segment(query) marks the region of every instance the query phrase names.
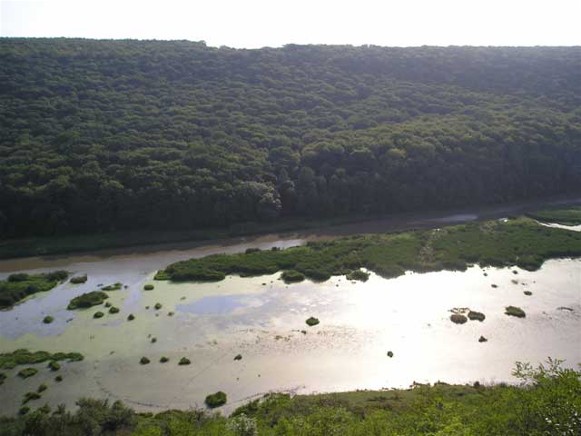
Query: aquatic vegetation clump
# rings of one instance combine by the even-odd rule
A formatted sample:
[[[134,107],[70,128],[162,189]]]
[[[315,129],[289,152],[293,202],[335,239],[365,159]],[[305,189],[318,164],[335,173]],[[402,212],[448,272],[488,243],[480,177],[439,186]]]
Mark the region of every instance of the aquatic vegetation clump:
[[[40,399],[41,397],[41,395],[37,392],[27,392],[26,394],[25,392],[22,402],[23,405],[31,401]]]
[[[236,361],[242,360],[242,356],[241,354],[237,354],[234,358],[235,362]]]
[[[133,321],[135,318],[136,317],[132,314],[129,314],[127,318],[128,321]]]
[[[191,363],[190,359],[186,358],[187,357],[183,357],[179,360],[178,365],[190,365]]]
[[[216,393],[208,395],[205,399],[205,404],[206,404],[208,408],[214,408],[219,407],[227,403],[227,396],[224,392],[220,391],[216,392]]]
[[[29,296],[39,292],[45,292],[50,290],[68,277],[67,271],[55,271],[50,273],[38,274],[34,274],[18,273],[12,274],[5,280],[0,280],[0,309],[10,308],[15,304]]]
[[[520,307],[512,306],[507,306],[505,309],[505,314],[511,316],[522,318],[526,318],[526,314],[524,310],[523,311]]]
[[[93,318],[98,319],[104,317],[104,312],[100,311],[98,311],[93,314]]]
[[[41,383],[37,389],[37,392],[40,393],[41,393],[48,389],[48,386],[44,383],[42,383],[42,385]]]
[[[467,318],[465,315],[458,313],[453,313],[450,317],[450,319],[453,323],[458,324],[463,324],[467,322]]]
[[[360,269],[358,269],[353,271],[346,275],[347,280],[356,280],[360,281],[365,282],[369,279],[370,275],[370,274]]]
[[[118,282],[113,284],[105,286],[101,288],[104,291],[116,291],[122,289],[123,285],[122,283]]]
[[[530,296],[532,295],[532,292],[528,290],[525,290],[523,293],[525,294],[523,295]]]
[[[162,308],[162,304],[158,302],[154,305],[154,309],[156,310],[160,310]]]
[[[87,308],[101,304],[110,297],[104,292],[100,291],[91,291],[93,292],[86,293],[76,297],[71,300],[67,308],[69,310],[73,310]]]
[[[485,337],[483,336],[479,336],[481,337],[478,340],[478,342],[483,343],[483,342],[487,342],[489,340]]]
[[[392,358],[394,355],[395,354],[391,351],[388,351],[387,354],[388,357]]]
[[[43,323],[48,324],[52,323],[54,321],[54,317],[53,317],[49,315],[48,315],[43,318]]]
[[[289,271],[284,271],[281,275],[281,279],[286,283],[294,283],[303,281],[305,278],[304,274],[294,270],[287,270]]]
[[[314,317],[310,317],[304,322],[310,327],[317,325],[320,323],[319,319]]]
[[[54,353],[43,351],[32,352],[26,349],[19,349],[9,353],[0,353],[0,369],[11,369],[20,365],[42,363],[49,361],[59,361],[68,360],[69,362],[82,361],[85,357],[80,353],[75,352],[67,353],[60,352]]]
[[[31,377],[37,374],[38,372],[39,371],[35,368],[29,367],[21,370],[17,373],[18,376],[24,379]]]
[[[142,358],[141,356],[140,363],[142,365],[146,365],[150,363],[150,359],[144,356]]]
[[[56,371],[60,370],[61,366],[58,361],[52,360],[50,362],[49,360],[48,368],[52,371]]]
[[[88,277],[85,273],[84,275],[75,276],[70,279],[70,283],[75,284],[82,284],[88,281]]]
[[[471,321],[476,320],[481,322],[485,320],[485,314],[484,314],[480,312],[470,310],[467,315],[467,316]]]
[[[149,291],[154,289],[154,285],[152,284],[145,284],[143,288],[144,290]]]
[[[165,356],[162,356],[160,359],[160,363],[167,363],[169,360],[169,358]]]
[[[112,306],[111,308],[110,306],[109,313],[112,314],[116,314],[120,312],[120,309],[118,307]]]

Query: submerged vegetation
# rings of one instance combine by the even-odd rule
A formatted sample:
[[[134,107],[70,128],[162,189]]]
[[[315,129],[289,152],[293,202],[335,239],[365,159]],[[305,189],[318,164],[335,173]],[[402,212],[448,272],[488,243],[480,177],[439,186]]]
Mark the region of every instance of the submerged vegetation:
[[[46,407],[31,411],[22,416],[0,418],[0,435],[40,435],[51,436],[88,434],[86,429],[91,429],[91,434],[123,434],[139,436],[168,434],[193,435],[255,436],[294,435],[467,435],[511,436],[530,435],[576,435],[581,427],[581,372],[559,367],[559,361],[549,361],[548,365],[535,368],[527,364],[518,363],[514,372],[522,384],[515,386],[500,385],[486,386],[476,382],[473,386],[450,385],[443,383],[432,385],[415,385],[410,389],[352,392],[310,395],[269,394],[241,406],[228,417],[199,410],[177,411],[165,411],[155,415],[136,413],[119,402],[110,403],[106,400],[81,399],[77,402],[78,408],[72,412],[60,408],[53,411]],[[226,401],[226,394],[217,399]]]
[[[45,292],[53,288],[63,281],[67,279],[68,275],[67,271],[55,271],[50,273],[38,274],[34,274],[18,273],[10,275],[6,280],[0,280],[0,309],[8,308],[12,306],[30,295],[40,292]]]
[[[43,351],[32,352],[26,349],[19,349],[10,353],[4,353],[0,354],[0,369],[12,369],[19,365],[43,363],[49,361],[64,361],[64,360],[72,362],[77,361],[82,361],[85,357],[80,353],[75,352],[67,353],[60,352],[54,353]]]
[[[263,251],[227,255],[221,254],[178,262],[170,265],[158,273],[158,279],[169,279],[175,281],[212,281],[224,279],[227,274],[239,274],[243,276],[254,276],[264,274],[273,274],[280,270],[287,272],[296,271],[313,280],[324,281],[333,275],[352,274],[354,269],[365,268],[387,278],[399,276],[407,270],[418,271],[465,270],[469,264],[477,263],[481,266],[493,266],[497,267],[517,265],[525,270],[537,270],[547,258],[573,256],[581,256],[581,233],[545,227],[526,217],[504,221],[491,221],[446,227],[441,229],[366,236],[354,236],[319,242],[311,242],[304,246],[272,251]]]
[[[67,308],[68,310],[72,310],[84,308],[89,308],[101,304],[110,297],[104,292],[100,291],[91,291],[93,292],[86,293],[76,297],[71,300]]]

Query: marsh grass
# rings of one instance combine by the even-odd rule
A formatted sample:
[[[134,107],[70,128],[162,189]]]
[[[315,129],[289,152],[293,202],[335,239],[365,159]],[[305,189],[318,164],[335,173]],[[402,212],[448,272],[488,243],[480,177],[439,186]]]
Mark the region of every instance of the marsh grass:
[[[305,278],[304,274],[294,270],[287,270],[289,271],[284,271],[281,275],[281,279],[286,283],[295,283],[303,281]]]
[[[37,374],[38,372],[39,371],[35,368],[29,367],[21,370],[16,374],[21,378],[25,379],[33,376]]]
[[[12,274],[5,280],[0,280],[0,309],[10,308],[15,304],[29,296],[39,292],[45,292],[50,290],[68,277],[67,271],[55,271],[48,273],[30,275],[32,274],[20,273]]]
[[[176,262],[157,274],[156,279],[169,279],[173,281],[220,281],[230,274],[238,274],[243,277],[273,274],[279,271],[295,271],[314,281],[324,281],[334,275],[352,274],[354,270],[365,268],[385,278],[391,278],[404,274],[406,270],[421,272],[447,270],[465,270],[471,263],[482,266],[505,267],[516,266],[530,271],[537,270],[547,258],[581,256],[581,234],[559,229],[545,227],[528,218],[519,218],[506,221],[491,221],[446,227],[440,231],[429,230],[387,234],[354,236],[325,241],[310,242],[306,245],[283,250],[213,255],[202,258]]]

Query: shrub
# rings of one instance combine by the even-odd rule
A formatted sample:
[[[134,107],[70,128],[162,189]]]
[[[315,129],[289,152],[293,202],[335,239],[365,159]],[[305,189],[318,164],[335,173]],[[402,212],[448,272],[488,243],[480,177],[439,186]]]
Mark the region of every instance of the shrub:
[[[143,288],[144,290],[149,291],[154,289],[154,285],[152,284],[145,284]]]
[[[470,320],[477,320],[481,322],[484,321],[485,317],[485,316],[483,313],[475,311],[470,310],[467,315]]]
[[[133,321],[135,318],[136,317],[132,314],[129,314],[127,318],[128,321]]]
[[[209,395],[205,398],[205,404],[210,408],[215,408],[224,405],[227,401],[227,396],[224,392],[220,391],[217,392]]]
[[[48,324],[52,323],[54,321],[54,317],[53,317],[49,315],[48,315],[43,318],[43,323]]]
[[[30,367],[20,370],[17,374],[18,376],[24,379],[31,377],[37,374],[38,370],[35,368]]]
[[[39,393],[43,392],[48,389],[48,386],[46,384],[42,383],[42,385],[41,383],[37,389],[38,394]]]
[[[75,276],[70,279],[70,283],[75,284],[80,284],[84,283],[88,280],[88,276],[85,274],[86,275]]]
[[[154,305],[154,309],[158,310],[162,308],[162,304],[158,302]]]
[[[29,275],[25,273],[17,273],[9,275],[7,280],[10,282],[21,282],[29,280]]]
[[[285,283],[294,283],[303,281],[305,278],[304,274],[294,270],[290,270],[288,271],[284,271],[281,275],[281,277]]]
[[[526,317],[526,313],[521,308],[514,306],[507,306],[505,309],[505,314],[508,315],[517,317],[522,318]]]
[[[160,359],[160,363],[165,363],[169,361],[169,358],[165,356],[162,356]]]
[[[109,313],[112,314],[116,314],[120,312],[120,309],[114,306],[112,306],[111,308],[110,306]]]
[[[450,317],[450,320],[455,323],[458,324],[463,324],[467,322],[467,317],[461,314],[457,313],[453,313]]]
[[[93,306],[102,304],[109,296],[105,292],[99,291],[91,291],[93,292],[86,293],[72,299],[69,304],[67,308],[69,310],[73,310],[83,308],[88,308]]]
[[[245,250],[245,254],[247,254],[256,253],[262,251],[258,248],[248,248]]]
[[[94,313],[93,318],[98,319],[103,317],[104,315],[105,314],[101,311],[98,311]]]
[[[146,357],[145,356],[140,359],[140,363],[141,365],[145,365],[150,363],[150,360]]]
[[[48,368],[52,371],[56,371],[60,370],[61,366],[57,361],[53,360],[51,360],[48,365]]]
[[[305,321],[308,326],[311,327],[316,325],[320,323],[319,319],[318,319],[314,317],[310,317]]]
[[[184,357],[183,357],[179,360],[178,365],[190,365],[191,363],[191,362],[188,358]]]
[[[63,378],[61,375],[59,375],[55,377],[55,382],[62,382]]]

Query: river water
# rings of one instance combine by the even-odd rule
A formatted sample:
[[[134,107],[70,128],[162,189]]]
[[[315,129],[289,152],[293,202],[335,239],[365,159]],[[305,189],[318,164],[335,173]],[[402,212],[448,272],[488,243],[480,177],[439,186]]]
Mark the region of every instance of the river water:
[[[83,362],[65,363],[59,373],[65,379],[60,383],[53,382],[56,374],[39,364],[39,374],[24,381],[14,375],[19,370],[2,370],[9,376],[0,388],[1,414],[16,413],[24,393],[35,390],[41,382],[50,386],[32,406],[64,403],[70,406],[81,396],[118,399],[141,411],[158,411],[170,408],[202,407],[205,396],[220,389],[228,394],[227,413],[246,401],[272,391],[303,393],[406,387],[414,382],[484,383],[515,382],[510,373],[516,361],[543,362],[548,356],[563,359],[571,368],[581,361],[581,259],[548,260],[539,271],[530,272],[514,268],[493,269],[474,266],[463,272],[410,273],[392,280],[372,275],[367,283],[349,282],[343,275],[318,284],[307,281],[286,286],[277,274],[251,278],[231,276],[219,283],[173,283],[152,281],[156,271],[175,261],[221,252],[238,252],[250,247],[288,247],[305,242],[300,238],[279,239],[267,236],[191,248],[113,255],[106,254],[0,262],[0,279],[15,271],[39,272],[62,268],[75,274],[88,273],[88,281],[81,285],[63,284],[48,293],[38,294],[9,310],[0,312],[0,353],[22,348],[52,351],[81,351],[86,357]],[[117,281],[127,287],[110,293],[110,301],[122,311],[97,320],[92,317],[97,308],[80,311],[66,311],[67,302],[75,296]],[[487,319],[456,326],[449,318],[453,308],[468,308],[485,313]],[[520,306],[527,314],[521,319],[504,315],[505,306]],[[321,324],[309,328],[304,322],[310,315],[318,318]],[[56,320],[47,326],[41,322],[45,315],[52,315]],[[191,365],[177,366],[180,357],[189,357]],[[138,364],[142,355],[152,360],[148,366]],[[143,291],[144,283],[154,283],[155,290]],[[133,322],[125,320],[130,312],[137,317]],[[167,364],[158,363],[161,356],[169,357]],[[161,303],[162,309],[154,310],[155,303]],[[488,342],[477,341],[483,335]],[[240,353],[242,360],[233,360]]]

